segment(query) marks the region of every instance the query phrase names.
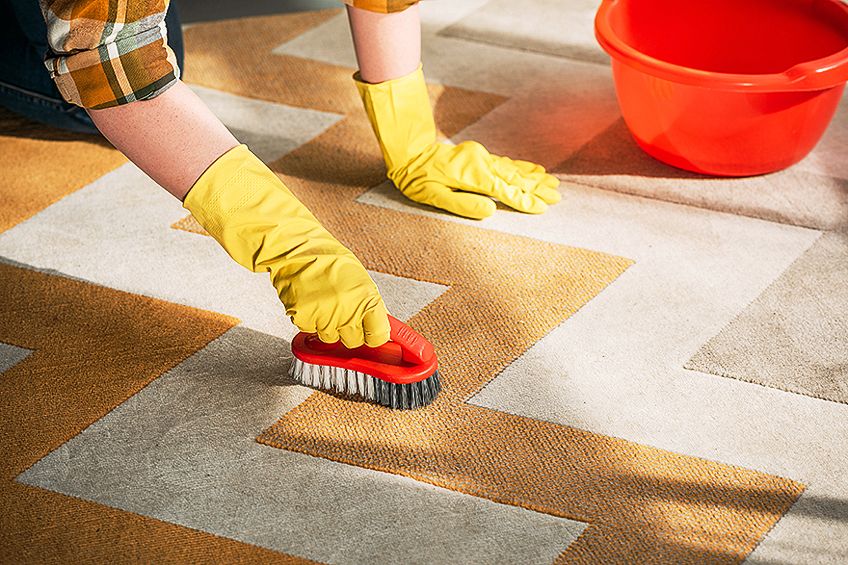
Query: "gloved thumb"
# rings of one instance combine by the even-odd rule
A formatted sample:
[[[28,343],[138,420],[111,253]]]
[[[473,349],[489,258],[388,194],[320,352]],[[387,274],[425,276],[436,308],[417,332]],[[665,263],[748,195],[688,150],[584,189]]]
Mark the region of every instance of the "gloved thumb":
[[[381,298],[378,304],[366,311],[363,317],[363,328],[365,344],[370,347],[377,347],[389,341],[391,329],[386,308]]]

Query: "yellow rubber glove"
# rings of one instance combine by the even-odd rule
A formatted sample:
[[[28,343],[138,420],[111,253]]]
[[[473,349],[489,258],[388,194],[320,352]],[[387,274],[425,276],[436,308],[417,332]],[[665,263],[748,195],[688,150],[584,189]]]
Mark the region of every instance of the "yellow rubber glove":
[[[333,343],[340,339],[349,349],[365,344],[375,347],[389,340],[390,328],[386,308],[375,284],[359,260],[326,230],[270,169],[241,144],[216,160],[195,183],[185,199],[184,206],[239,264],[255,272],[268,271],[288,315],[300,330],[318,334],[322,342]]]
[[[437,143],[435,123],[421,66],[416,71],[404,77],[377,84],[363,83],[356,74],[354,78],[369,118],[379,142],[388,170],[388,176],[402,193],[412,200],[470,218],[481,219],[492,215],[496,208],[493,198],[521,212],[540,213],[561,199],[557,189],[559,181],[538,164],[492,155],[479,143],[469,141],[454,145]]]

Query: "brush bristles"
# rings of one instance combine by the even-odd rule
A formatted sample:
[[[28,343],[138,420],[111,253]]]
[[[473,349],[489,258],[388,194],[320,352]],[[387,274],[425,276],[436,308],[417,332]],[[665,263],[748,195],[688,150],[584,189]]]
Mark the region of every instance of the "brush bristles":
[[[441,384],[438,369],[433,375],[416,383],[402,384],[390,383],[361,372],[336,367],[306,363],[295,357],[290,368],[290,375],[294,380],[303,385],[343,395],[359,396],[368,401],[395,409],[414,409],[428,405],[434,400],[441,389]]]

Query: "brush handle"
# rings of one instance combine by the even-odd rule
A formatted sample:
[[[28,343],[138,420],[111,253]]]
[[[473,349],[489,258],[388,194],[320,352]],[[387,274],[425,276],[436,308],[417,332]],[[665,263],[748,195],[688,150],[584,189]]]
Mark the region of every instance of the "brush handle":
[[[403,359],[418,364],[428,362],[435,354],[434,347],[428,340],[407,325],[390,315],[388,315],[391,329],[390,336],[391,340],[401,346]]]

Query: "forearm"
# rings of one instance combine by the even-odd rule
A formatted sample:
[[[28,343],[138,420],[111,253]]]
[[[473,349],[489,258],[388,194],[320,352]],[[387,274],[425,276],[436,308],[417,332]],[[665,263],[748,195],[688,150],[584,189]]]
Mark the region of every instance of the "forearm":
[[[183,82],[179,82],[155,98],[105,109],[88,111],[98,129],[113,145],[155,181],[181,201],[199,177],[216,159],[238,144],[237,140],[196,95]]]
[[[401,12],[386,14],[373,12],[348,6],[348,13],[354,46],[362,80],[369,83],[378,83],[408,75],[419,66],[421,56],[420,19],[417,3]]]

